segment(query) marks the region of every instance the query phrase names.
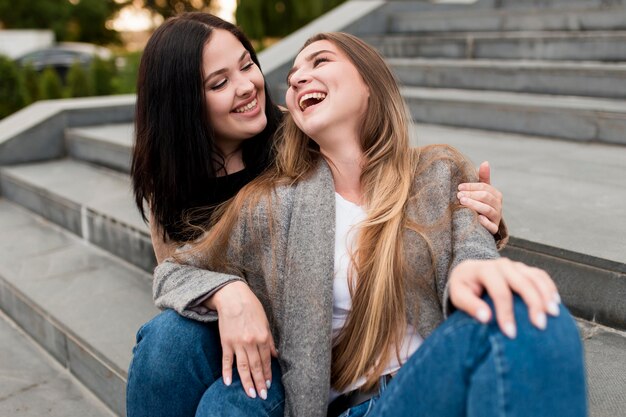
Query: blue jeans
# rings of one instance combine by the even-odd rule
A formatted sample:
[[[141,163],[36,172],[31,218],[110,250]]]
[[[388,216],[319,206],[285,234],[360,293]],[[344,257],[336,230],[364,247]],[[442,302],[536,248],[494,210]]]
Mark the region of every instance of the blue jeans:
[[[562,307],[559,317],[548,319],[547,329],[542,332],[530,324],[526,307],[519,297],[515,297],[515,313],[518,330],[517,338],[511,341],[500,332],[495,321],[484,326],[461,311],[455,312],[430,336],[387,385],[381,381],[379,395],[344,412],[341,417],[425,416],[514,417],[582,417],[587,415],[586,389],[582,346],[576,326],[566,308]]]
[[[244,391],[236,369],[233,369],[233,381],[231,386],[224,385],[221,375],[222,367],[222,353],[217,323],[203,323],[184,318],[170,309],[161,313],[140,328],[137,334],[137,340],[129,370],[127,389],[127,417],[192,417],[227,416],[231,417],[256,416],[283,417],[284,393],[281,381],[281,373],[276,359],[272,360],[272,385],[268,392],[267,400],[249,398]]]

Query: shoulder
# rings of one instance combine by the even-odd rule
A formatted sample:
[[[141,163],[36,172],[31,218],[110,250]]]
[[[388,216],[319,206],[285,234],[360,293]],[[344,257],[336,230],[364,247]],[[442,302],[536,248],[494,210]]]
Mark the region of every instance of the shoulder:
[[[411,148],[414,164],[414,185],[426,181],[431,182],[451,182],[456,183],[477,181],[477,174],[470,160],[455,148],[451,146],[442,144]]]

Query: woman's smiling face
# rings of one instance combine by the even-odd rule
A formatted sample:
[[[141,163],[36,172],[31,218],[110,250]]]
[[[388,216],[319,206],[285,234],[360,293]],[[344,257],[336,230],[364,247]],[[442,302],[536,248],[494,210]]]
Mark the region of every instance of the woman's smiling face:
[[[226,30],[216,29],[212,33],[210,38],[203,51],[203,77],[205,97],[208,111],[209,122],[215,132],[216,144],[222,151],[227,153],[232,149],[238,147],[240,142],[259,134],[266,126],[264,78],[259,68],[252,60],[249,53],[235,36]]]
[[[357,134],[368,104],[369,90],[355,66],[342,50],[327,40],[321,40],[312,43],[303,49],[296,58],[288,76],[288,90],[286,94],[286,103],[290,113],[298,127],[310,137],[314,139],[329,132]]]

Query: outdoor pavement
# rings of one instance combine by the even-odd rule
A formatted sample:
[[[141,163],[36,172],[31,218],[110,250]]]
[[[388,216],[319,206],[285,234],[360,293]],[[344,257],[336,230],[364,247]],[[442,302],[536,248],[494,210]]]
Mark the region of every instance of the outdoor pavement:
[[[521,239],[596,257],[626,265],[626,146],[584,143],[554,139],[532,137],[506,133],[420,124],[415,126],[416,144],[447,143],[457,148],[471,159],[477,167],[484,160],[489,160],[492,170],[492,183],[504,193],[503,213],[511,235]]]
[[[57,417],[110,417],[114,416],[92,393],[85,388],[73,377],[20,330],[0,311],[0,381],[0,416],[21,416],[38,417],[42,416]]]

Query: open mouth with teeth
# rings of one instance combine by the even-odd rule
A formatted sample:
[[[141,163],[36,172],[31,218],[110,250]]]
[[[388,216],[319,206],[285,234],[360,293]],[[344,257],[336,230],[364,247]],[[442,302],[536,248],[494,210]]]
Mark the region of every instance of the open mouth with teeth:
[[[255,99],[246,105],[240,107],[235,109],[234,112],[237,113],[243,113],[251,110],[255,108],[256,108],[258,102],[256,97]]]
[[[326,98],[326,93],[317,92],[315,93],[309,93],[302,96],[299,101],[299,106],[302,112],[303,111],[310,107],[318,104]]]

